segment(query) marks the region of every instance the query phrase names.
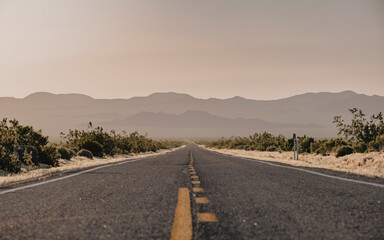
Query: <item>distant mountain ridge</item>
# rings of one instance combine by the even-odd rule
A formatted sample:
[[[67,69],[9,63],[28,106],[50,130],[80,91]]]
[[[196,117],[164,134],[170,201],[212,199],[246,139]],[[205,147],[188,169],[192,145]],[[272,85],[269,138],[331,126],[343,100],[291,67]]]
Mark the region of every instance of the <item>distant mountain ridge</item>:
[[[213,115],[205,112],[189,110],[179,115],[160,112],[155,113],[149,112],[141,112],[123,120],[114,120],[102,123],[103,126],[124,127],[156,127],[179,128],[222,128],[245,129],[269,129],[292,128],[318,128],[320,127],[313,124],[302,125],[300,124],[290,124],[274,123],[257,119],[248,119],[240,118],[232,119]]]
[[[55,136],[62,131],[67,131],[71,128],[85,127],[89,121],[96,123],[104,124],[109,128],[114,128],[114,124],[120,124],[120,128],[125,127],[132,130],[141,124],[141,130],[152,134],[152,128],[156,128],[159,137],[183,136],[188,137],[191,128],[196,128],[196,134],[201,130],[207,133],[207,129],[215,128],[214,137],[225,136],[229,134],[236,133],[235,129],[242,129],[242,134],[249,134],[265,129],[289,135],[292,131],[320,136],[334,136],[336,132],[335,126],[332,122],[334,115],[342,115],[349,117],[348,108],[356,107],[362,109],[368,115],[384,112],[384,96],[369,96],[348,91],[337,93],[322,92],[318,93],[307,93],[277,100],[255,100],[238,97],[223,99],[212,98],[206,99],[198,99],[187,94],[173,93],[155,93],[145,97],[135,97],[128,99],[95,99],[86,95],[78,94],[65,94],[35,93],[21,99],[6,97],[0,97],[0,117],[15,118],[22,122],[43,130],[45,134]],[[159,112],[163,112],[167,120],[160,124],[160,116]],[[190,114],[189,118],[184,117],[186,113]],[[160,133],[159,128],[165,130]],[[144,117],[146,112],[148,120]],[[176,130],[177,125],[177,134],[173,134]],[[192,118],[196,122],[190,122]]]

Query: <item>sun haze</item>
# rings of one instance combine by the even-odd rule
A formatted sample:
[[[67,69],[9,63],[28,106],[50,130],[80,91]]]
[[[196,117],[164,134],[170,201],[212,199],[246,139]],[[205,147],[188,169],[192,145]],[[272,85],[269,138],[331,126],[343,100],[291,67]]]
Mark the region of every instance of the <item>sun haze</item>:
[[[97,98],[127,98],[139,95],[148,95],[154,92],[181,92],[204,98],[214,97],[225,98],[237,95],[254,99],[275,99],[305,92],[353,90],[360,93],[384,95],[384,3],[379,0],[306,1],[301,0],[279,1],[233,1],[228,0],[212,1],[169,1],[115,0],[111,1],[89,0],[34,0],[0,0],[0,96],[23,97],[33,92],[44,91],[56,93],[67,93],[74,92],[87,94]]]

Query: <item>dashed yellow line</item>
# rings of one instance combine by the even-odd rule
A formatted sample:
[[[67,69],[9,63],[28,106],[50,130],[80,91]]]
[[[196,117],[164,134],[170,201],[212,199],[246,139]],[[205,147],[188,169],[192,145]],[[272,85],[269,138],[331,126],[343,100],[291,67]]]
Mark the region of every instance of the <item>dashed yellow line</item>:
[[[197,213],[197,217],[199,222],[218,222],[218,220],[215,214],[213,213]]]
[[[192,239],[192,218],[190,206],[191,206],[190,201],[189,189],[187,188],[179,188],[178,195],[178,201],[177,206],[175,211],[175,215],[170,239],[172,240],[187,239]]]
[[[204,192],[204,189],[202,188],[192,188],[193,190],[193,192]]]
[[[206,204],[210,202],[211,201],[207,198],[209,197],[197,197],[196,199],[195,197],[195,202],[199,204]]]
[[[192,156],[192,151],[190,151],[190,156],[189,171],[191,176],[190,176],[192,180],[192,184],[196,187],[192,187],[192,191],[196,193],[204,193],[204,189],[198,186],[202,183],[198,179],[197,173],[193,165],[194,163],[193,154]],[[205,213],[197,213],[197,218],[198,222],[218,222],[218,218],[216,217],[215,213],[211,213],[207,212]],[[210,203],[210,201],[208,197],[196,197],[195,195],[194,199],[196,204],[206,204]],[[192,235],[191,236],[187,236],[179,235],[181,236],[177,238],[172,236],[176,236],[177,235],[173,233],[173,229],[172,232],[171,239],[191,239]],[[180,195],[180,190],[179,193]],[[175,218],[176,220],[176,215]],[[175,227],[175,222],[174,225]]]

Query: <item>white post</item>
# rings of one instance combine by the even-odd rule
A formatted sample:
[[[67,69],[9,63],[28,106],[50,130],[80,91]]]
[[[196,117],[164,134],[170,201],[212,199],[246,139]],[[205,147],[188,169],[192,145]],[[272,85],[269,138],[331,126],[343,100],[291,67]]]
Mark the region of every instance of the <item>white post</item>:
[[[298,149],[298,145],[296,137],[296,135],[297,134],[293,133],[293,137],[294,147],[294,159],[295,161],[297,157],[298,159],[298,150],[296,154],[296,150]]]

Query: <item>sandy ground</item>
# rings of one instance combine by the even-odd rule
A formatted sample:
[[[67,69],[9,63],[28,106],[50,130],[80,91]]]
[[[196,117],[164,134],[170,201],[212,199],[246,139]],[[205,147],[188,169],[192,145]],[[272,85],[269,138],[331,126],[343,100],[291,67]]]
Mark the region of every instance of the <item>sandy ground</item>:
[[[11,174],[7,172],[0,170],[0,186],[6,185],[12,183],[22,181],[26,181],[32,179],[38,178],[52,174],[67,171],[85,168],[97,166],[106,164],[115,163],[131,159],[135,159],[148,157],[167,153],[178,149],[184,147],[183,145],[182,147],[170,149],[171,150],[160,150],[156,152],[150,152],[131,155],[124,155],[112,157],[100,158],[89,159],[84,157],[75,157],[69,160],[60,159],[60,166],[50,168],[47,166],[36,167],[33,169],[22,168],[22,173],[16,174]]]
[[[273,162],[278,162],[288,164],[293,166],[297,166],[329,169],[337,171],[345,172],[363,175],[371,177],[377,177],[384,178],[384,152],[373,152],[364,154],[358,153],[353,154],[338,158],[334,155],[326,156],[311,154],[302,154],[299,156],[299,160],[293,160],[293,152],[272,152],[250,151],[230,149],[224,149],[208,148],[202,145],[201,147],[214,151],[235,156],[268,161]]]

